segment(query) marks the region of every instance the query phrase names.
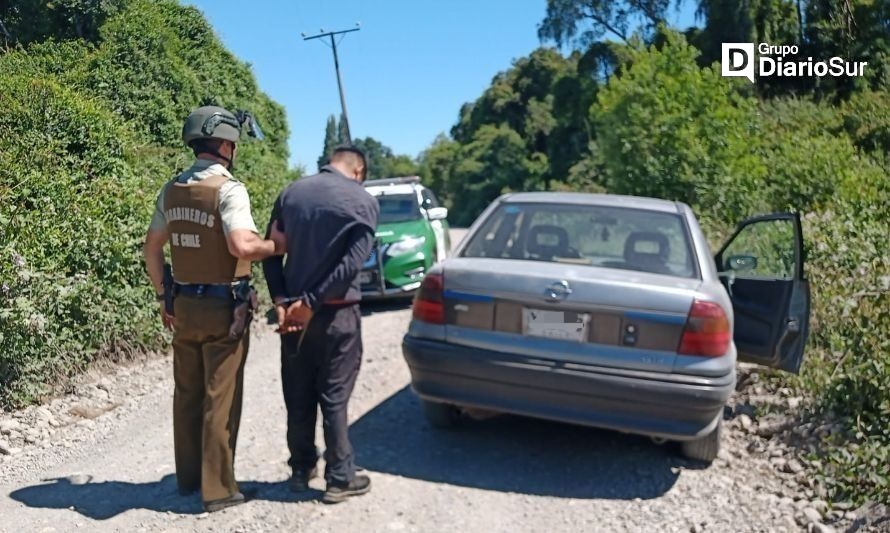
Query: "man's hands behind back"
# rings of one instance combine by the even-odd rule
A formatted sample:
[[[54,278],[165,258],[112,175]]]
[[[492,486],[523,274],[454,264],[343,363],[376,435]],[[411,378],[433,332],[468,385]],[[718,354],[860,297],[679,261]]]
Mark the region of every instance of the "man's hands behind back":
[[[301,300],[290,303],[286,302],[276,304],[276,312],[278,320],[278,328],[276,331],[280,334],[287,334],[297,332],[303,330],[312,318],[313,311]]]

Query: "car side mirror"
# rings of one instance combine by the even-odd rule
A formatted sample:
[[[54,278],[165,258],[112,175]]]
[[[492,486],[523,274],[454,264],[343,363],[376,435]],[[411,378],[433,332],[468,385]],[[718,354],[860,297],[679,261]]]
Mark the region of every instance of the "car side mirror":
[[[447,218],[448,214],[448,209],[444,207],[435,207],[427,210],[428,217],[431,221],[438,220],[443,220]]]
[[[758,262],[756,257],[748,255],[734,255],[728,257],[725,261],[725,269],[737,272],[750,271],[756,269]]]

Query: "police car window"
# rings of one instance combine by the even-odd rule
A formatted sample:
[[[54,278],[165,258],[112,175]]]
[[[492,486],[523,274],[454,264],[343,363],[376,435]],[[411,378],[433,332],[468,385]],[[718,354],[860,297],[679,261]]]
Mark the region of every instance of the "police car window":
[[[388,223],[402,222],[414,220],[421,218],[420,210],[418,205],[417,198],[414,194],[395,194],[391,195],[382,195],[377,197],[380,209],[379,223],[383,224]]]

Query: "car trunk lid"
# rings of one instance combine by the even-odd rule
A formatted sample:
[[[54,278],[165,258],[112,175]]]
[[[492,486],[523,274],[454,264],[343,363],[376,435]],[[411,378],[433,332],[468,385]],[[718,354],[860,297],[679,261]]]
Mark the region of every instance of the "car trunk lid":
[[[665,275],[582,265],[534,261],[480,258],[453,258],[446,265],[444,280],[445,330],[446,342],[560,362],[660,372],[671,372],[687,316],[701,281]]]

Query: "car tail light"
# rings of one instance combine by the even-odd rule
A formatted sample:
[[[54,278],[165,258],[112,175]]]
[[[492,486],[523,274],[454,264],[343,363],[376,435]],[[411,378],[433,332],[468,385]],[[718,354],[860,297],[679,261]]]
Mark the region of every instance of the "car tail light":
[[[428,274],[423,280],[415,298],[413,306],[413,318],[420,321],[435,324],[445,324],[444,298],[443,296],[444,290],[444,276],[441,274]]]
[[[680,354],[712,357],[723,356],[728,350],[731,339],[731,333],[728,319],[724,310],[719,304],[713,302],[694,300],[683,332],[678,350]]]

